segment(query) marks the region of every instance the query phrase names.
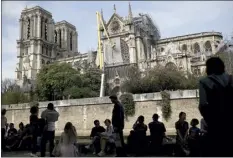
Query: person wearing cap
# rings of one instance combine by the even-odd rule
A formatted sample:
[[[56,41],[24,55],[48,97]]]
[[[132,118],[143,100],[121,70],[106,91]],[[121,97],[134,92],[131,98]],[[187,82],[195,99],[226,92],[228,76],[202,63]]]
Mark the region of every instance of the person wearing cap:
[[[124,140],[123,136],[124,122],[124,110],[123,106],[118,99],[116,95],[113,95],[109,97],[111,101],[114,105],[114,107],[112,113],[112,123],[114,131],[114,132],[116,135],[116,142],[115,140],[116,146],[116,151],[117,157],[125,157],[126,155],[125,151],[124,150]],[[120,142],[119,144],[117,143]]]

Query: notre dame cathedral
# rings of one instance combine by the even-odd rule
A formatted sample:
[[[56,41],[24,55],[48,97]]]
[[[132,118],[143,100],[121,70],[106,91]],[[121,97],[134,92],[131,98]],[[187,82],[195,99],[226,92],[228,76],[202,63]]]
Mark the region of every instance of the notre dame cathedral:
[[[111,17],[108,21],[104,19],[103,11],[101,11],[103,22],[101,38],[101,43],[103,47],[105,68],[107,80],[111,85],[112,89],[120,83],[113,84],[116,78],[122,78],[126,75],[128,67],[135,64],[142,72],[157,65],[170,66],[186,72],[197,74],[201,74],[205,69],[205,60],[216,53],[216,48],[223,37],[221,33],[211,31],[184,35],[161,39],[159,30],[149,15],[141,13],[137,16],[133,16],[132,10],[129,3],[128,14],[125,18],[118,14],[115,5],[113,13]],[[55,22],[50,12],[38,6],[30,8],[25,8],[22,12],[19,22],[20,26],[20,37],[17,41],[17,54],[18,62],[16,68],[16,80],[19,85],[23,85],[26,81],[30,81],[31,85],[35,80],[38,72],[44,64],[48,64],[55,61],[71,63],[74,68],[82,69],[83,63],[90,63],[93,65],[98,66],[97,50],[86,53],[78,53],[78,34],[75,26],[64,20],[59,22]],[[104,32],[105,27],[108,34],[108,38]]]

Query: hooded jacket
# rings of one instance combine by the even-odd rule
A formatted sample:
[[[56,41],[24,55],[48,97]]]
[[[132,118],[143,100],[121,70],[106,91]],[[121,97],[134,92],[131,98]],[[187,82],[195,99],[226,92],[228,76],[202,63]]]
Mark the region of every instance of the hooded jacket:
[[[228,74],[224,73],[221,75],[211,75],[207,77],[201,79],[199,83],[199,107],[205,106],[207,102],[207,93],[205,88],[204,88],[205,86],[211,89],[213,89],[213,88],[215,84],[210,78],[209,80],[209,77],[214,79],[223,86],[225,87],[229,84],[229,80],[230,78]],[[233,88],[233,78],[232,81],[231,85]]]

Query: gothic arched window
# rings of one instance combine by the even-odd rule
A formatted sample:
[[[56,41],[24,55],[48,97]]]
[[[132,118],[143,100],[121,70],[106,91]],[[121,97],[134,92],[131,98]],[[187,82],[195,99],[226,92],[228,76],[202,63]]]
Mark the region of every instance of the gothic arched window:
[[[54,34],[55,35],[54,38],[55,43],[57,43],[57,31],[55,29]]]
[[[48,57],[48,47],[45,48],[46,54]]]
[[[42,54],[44,54],[44,46],[42,44]]]
[[[194,52],[195,54],[200,52],[200,47],[198,43],[195,43],[194,46]]]
[[[70,34],[70,49],[72,52],[72,31]]]
[[[47,37],[48,33],[48,20],[46,18],[45,23],[44,32],[45,30],[44,34],[45,32],[44,36],[45,34],[45,40],[47,40],[48,35]]]
[[[166,64],[165,68],[168,69],[173,70],[177,70],[177,67],[174,63],[170,62]]]
[[[62,45],[61,34],[61,29],[59,29],[59,46],[61,49]]]
[[[120,39],[120,43],[121,51],[122,58],[124,63],[129,63],[129,49],[128,45],[124,40]]]
[[[186,52],[187,50],[187,45],[185,44],[183,45],[182,46],[182,51]]]
[[[28,19],[27,22],[27,39],[31,38],[30,37],[30,19]]]
[[[206,41],[205,44],[205,51],[208,52],[212,52],[212,49],[210,41]]]
[[[45,64],[45,62],[43,58],[42,60],[42,64]]]
[[[44,20],[42,16],[41,21],[41,30],[40,28],[41,32],[41,37],[42,39],[43,31],[43,26]]]

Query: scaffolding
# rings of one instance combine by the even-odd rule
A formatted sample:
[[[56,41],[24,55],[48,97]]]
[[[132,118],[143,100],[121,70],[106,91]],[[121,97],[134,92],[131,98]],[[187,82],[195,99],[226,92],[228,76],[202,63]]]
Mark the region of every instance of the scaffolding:
[[[151,37],[153,41],[154,42],[158,41],[161,37],[159,29],[156,24],[152,19],[150,15],[148,14],[144,14],[140,13],[138,17],[134,17],[133,19],[133,23],[135,27],[136,31],[143,32],[145,33],[147,37]]]

